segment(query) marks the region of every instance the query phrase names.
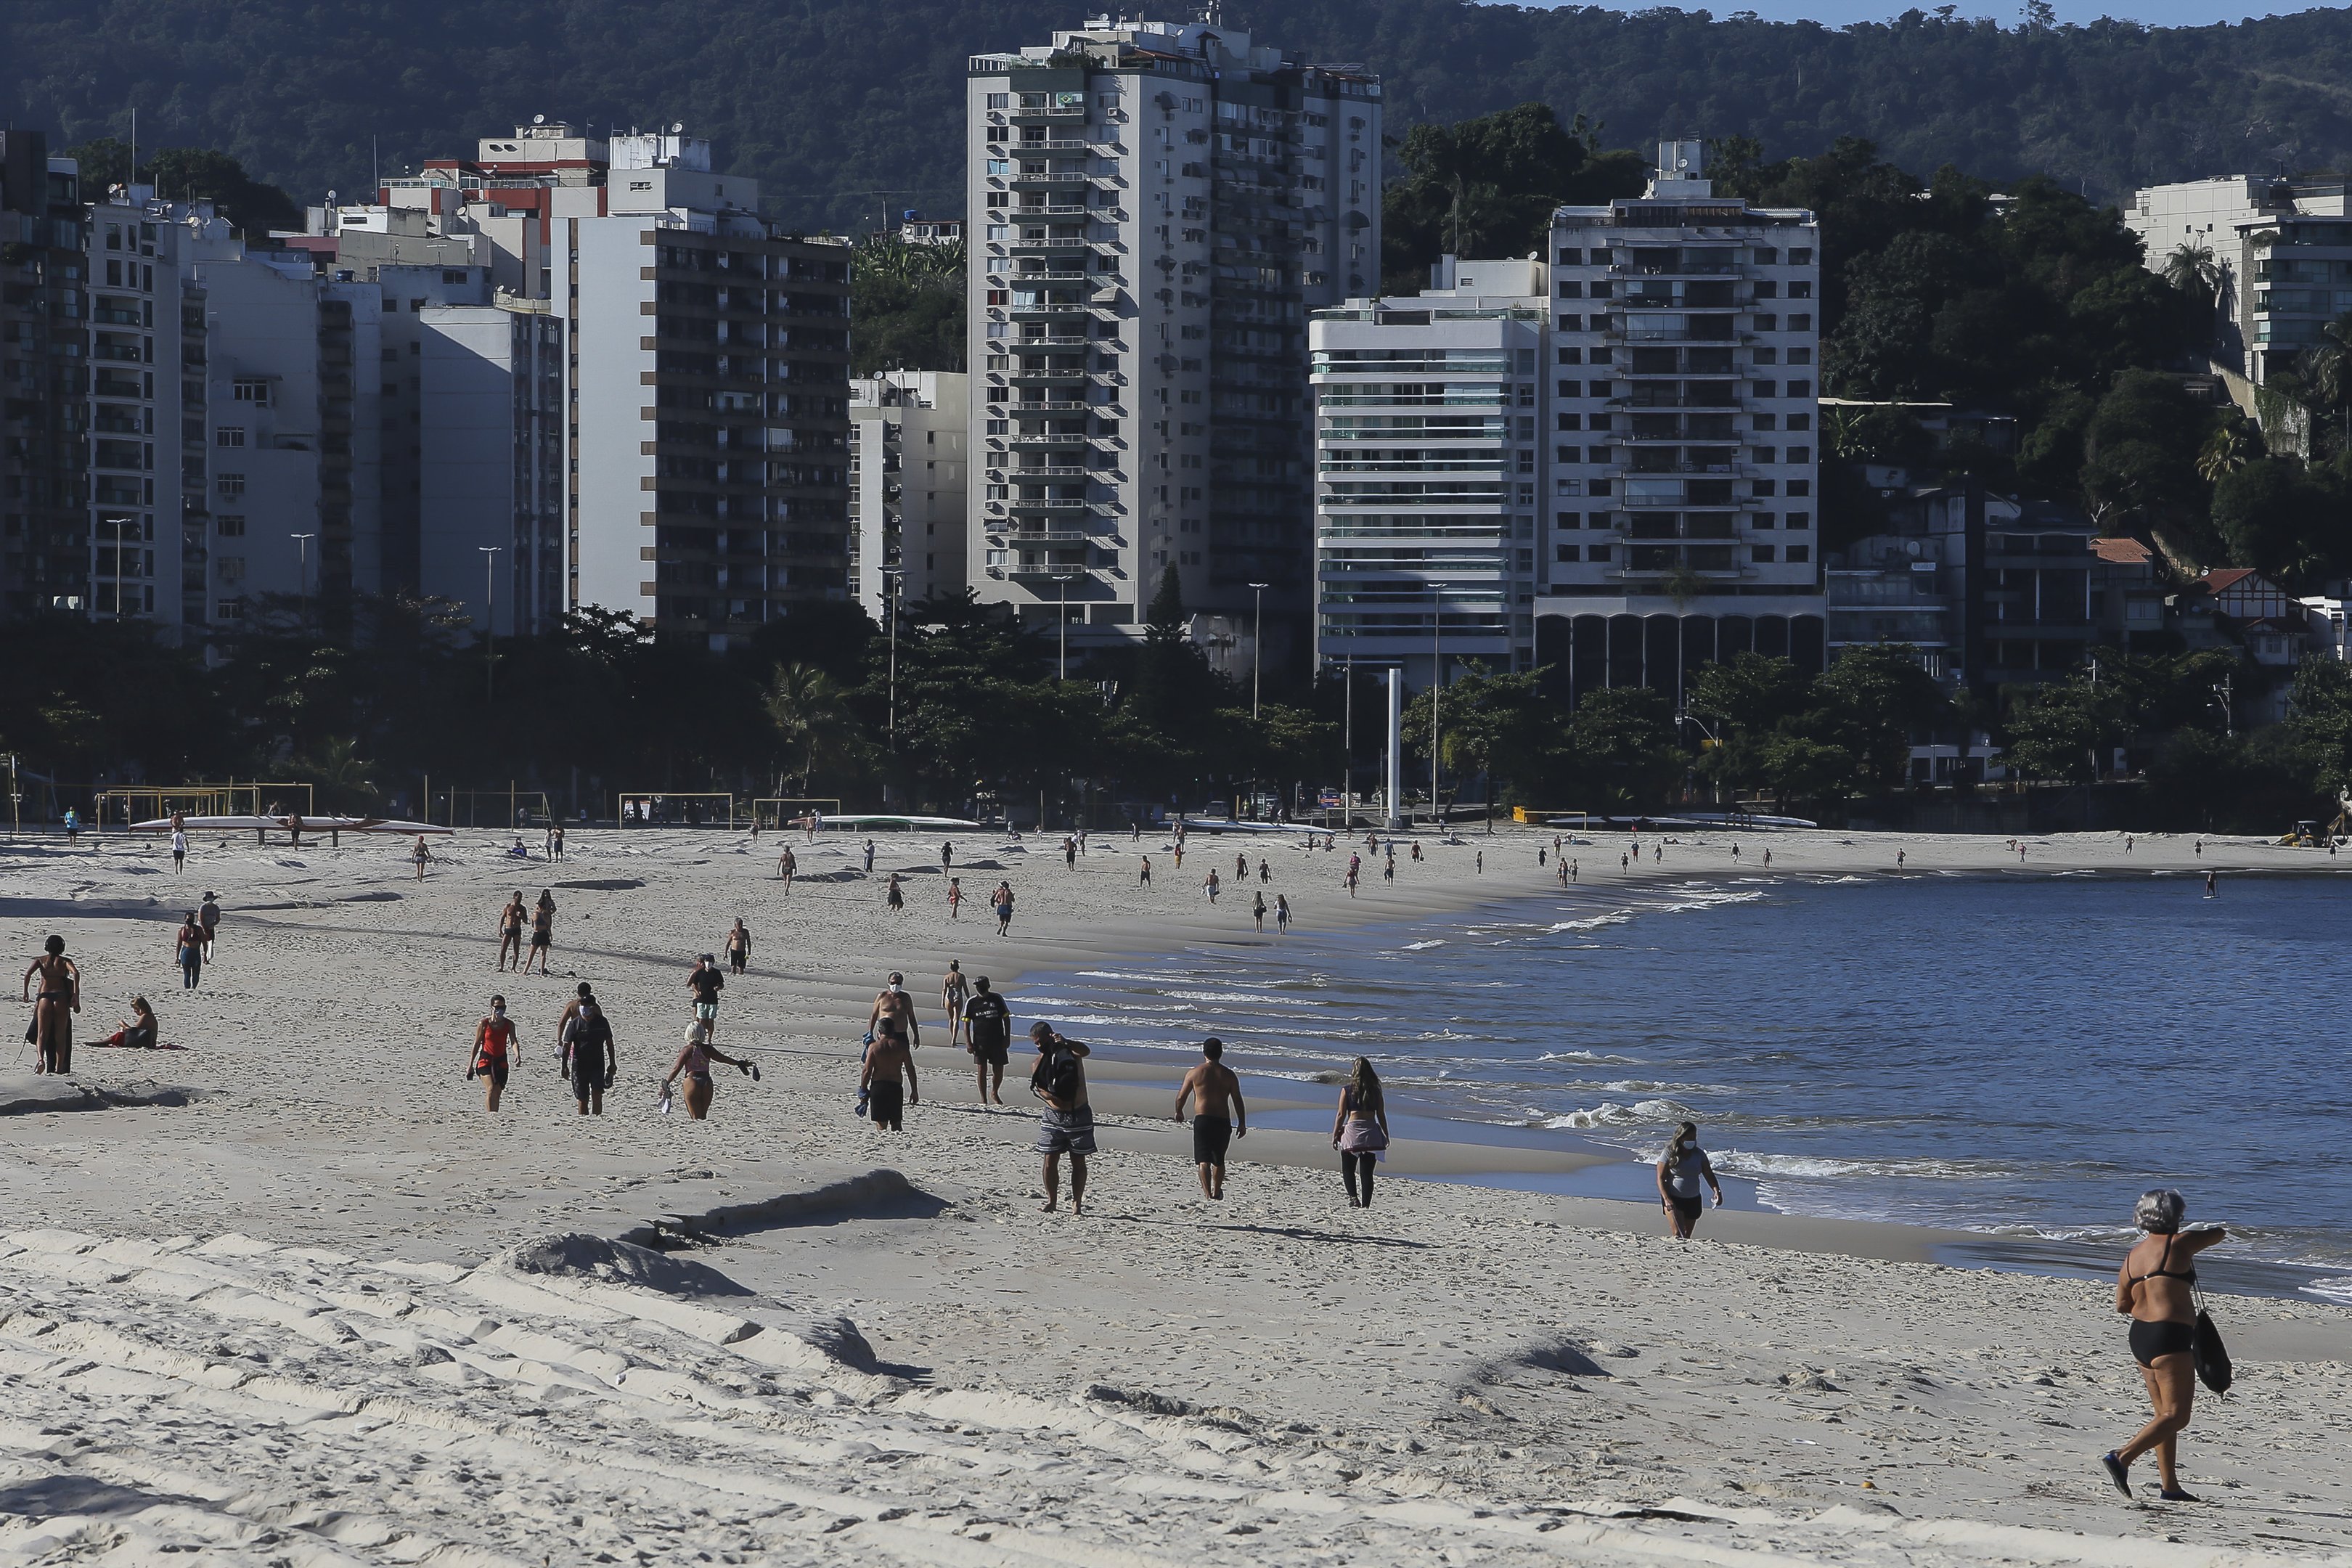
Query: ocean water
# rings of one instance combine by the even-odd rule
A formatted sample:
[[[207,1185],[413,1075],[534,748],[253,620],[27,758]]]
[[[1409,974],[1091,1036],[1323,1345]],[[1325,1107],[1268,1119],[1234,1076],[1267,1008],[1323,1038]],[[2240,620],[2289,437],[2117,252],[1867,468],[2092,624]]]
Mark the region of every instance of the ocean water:
[[[1192,1057],[1204,1034],[1221,1035],[1244,1072],[1288,1079],[1315,1097],[1360,1053],[1379,1063],[1400,1110],[1486,1125],[1475,1136],[1600,1145],[1626,1163],[1559,1188],[1633,1197],[1670,1124],[1687,1116],[1743,1201],[1791,1213],[1948,1226],[2012,1240],[2016,1256],[2113,1258],[2139,1192],[2158,1184],[2181,1188],[2195,1220],[2228,1223],[2232,1259],[2274,1265],[2266,1285],[2352,1302],[2352,1186],[2338,1180],[2352,1093],[2342,956],[2352,948],[2352,892],[2322,879],[2231,877],[2212,900],[2192,876],[1917,876],[1897,879],[1739,878],[1651,889],[1571,889],[1437,921],[1194,952],[1146,965],[1030,976],[1021,1007],[1126,1058]]]

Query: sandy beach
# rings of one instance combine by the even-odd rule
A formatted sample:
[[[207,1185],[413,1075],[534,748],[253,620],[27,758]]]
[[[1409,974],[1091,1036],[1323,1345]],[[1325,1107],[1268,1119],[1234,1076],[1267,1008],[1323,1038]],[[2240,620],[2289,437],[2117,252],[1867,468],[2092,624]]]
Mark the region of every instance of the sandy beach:
[[[1521,827],[1443,844],[1345,894],[1347,852],[1195,834],[1180,872],[1160,837],[1105,838],[1072,870],[1049,839],[957,838],[964,918],[948,921],[935,841],[882,837],[871,877],[856,839],[791,836],[803,872],[788,897],[774,878],[775,836],[646,830],[575,832],[560,867],[505,858],[503,835],[461,832],[418,882],[400,841],[197,842],[182,878],[155,841],[25,839],[0,852],[0,941],[20,966],[57,931],[86,976],[73,1080],[36,1078],[24,1047],[0,1083],[0,1562],[388,1563],[1092,1563],[2021,1562],[2173,1564],[2352,1560],[2352,1312],[2315,1302],[2216,1298],[2241,1365],[2233,1397],[2200,1403],[2182,1458],[2200,1508],[2124,1503],[2095,1464],[2147,1416],[2106,1285],[1935,1264],[1936,1232],[1749,1212],[1710,1214],[1689,1248],[1664,1240],[1654,1206],[1401,1178],[1572,1169],[1586,1154],[1424,1140],[1399,1143],[1370,1211],[1346,1206],[1327,1138],[1269,1128],[1237,1143],[1226,1204],[1198,1198],[1167,1074],[1101,1062],[1091,1084],[1103,1134],[1085,1216],[1043,1214],[1024,1055],[999,1111],[976,1106],[966,1057],[942,1048],[936,989],[948,957],[1022,1001],[1022,974],[1448,915],[1557,887],[1535,855],[1554,835]],[[1575,847],[1580,880],[1639,900],[1675,881],[1770,868],[1784,877],[2333,872],[2332,857],[2234,839],[2093,835],[2002,840],[1813,831],[1733,834],[1643,835],[1664,857],[1621,869],[1622,834]],[[722,1071],[711,1121],[656,1114],[654,1093],[689,1014],[686,971],[740,916],[754,934],[751,971],[725,991],[719,1044],[756,1049],[761,1082]],[[904,970],[929,1040],[904,1134],[881,1134],[853,1114],[858,1030],[883,974]],[[617,1027],[622,1075],[603,1118],[578,1118],[551,1042],[557,1010],[586,979]],[[523,1047],[506,1110],[492,1119],[463,1069],[490,993],[509,996]],[[551,975],[499,974],[495,915],[509,891],[558,901]],[[1255,934],[1243,887],[1211,906],[1199,881],[1242,848],[1298,912],[1295,935]],[[207,888],[226,912],[200,989],[180,991],[172,932]],[[150,996],[177,1052],[93,1049],[136,992]],[[1329,1104],[1336,1089],[1248,1078],[1254,1110]],[[983,895],[1003,876],[1020,895],[1011,934],[996,937]],[[890,871],[906,874],[908,910],[883,907]]]

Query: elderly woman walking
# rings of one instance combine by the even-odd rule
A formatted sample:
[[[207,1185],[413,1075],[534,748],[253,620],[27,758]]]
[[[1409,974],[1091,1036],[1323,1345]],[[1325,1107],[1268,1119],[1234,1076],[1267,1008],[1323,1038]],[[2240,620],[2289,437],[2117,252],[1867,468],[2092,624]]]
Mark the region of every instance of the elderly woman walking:
[[[2176,1467],[2176,1439],[2189,1423],[2197,1378],[2194,1350],[2197,1329],[2195,1256],[2226,1238],[2226,1231],[2218,1225],[2184,1232],[2185,1199],[2176,1189],[2154,1189],[2144,1194],[2136,1206],[2135,1222],[2143,1234],[2127,1255],[2116,1278],[2116,1311],[2132,1318],[2128,1342],[2150,1396],[2154,1417],[2126,1445],[2105,1455],[2102,1462],[2112,1482],[2129,1500],[2128,1467],[2150,1449],[2158,1454],[2162,1500],[2191,1503],[2199,1500],[2180,1487]]]

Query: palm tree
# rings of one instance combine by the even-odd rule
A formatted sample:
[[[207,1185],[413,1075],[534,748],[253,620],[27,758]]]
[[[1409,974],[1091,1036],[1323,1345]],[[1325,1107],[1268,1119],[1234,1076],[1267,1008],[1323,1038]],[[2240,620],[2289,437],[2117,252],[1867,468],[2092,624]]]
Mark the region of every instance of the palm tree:
[[[2214,320],[2215,336],[2219,336],[2220,315],[2225,304],[2228,274],[2209,245],[2182,240],[2166,258],[2161,272],[2167,282],[2180,291],[2201,299]]]
[[[2218,482],[2222,478],[2245,467],[2256,454],[2244,420],[2240,419],[2217,427],[2209,437],[2196,459],[2196,471],[2209,482]]]
[[[800,787],[807,791],[820,754],[836,750],[849,721],[839,686],[824,672],[803,662],[776,668],[763,700],[763,707],[787,747],[800,750],[803,761]]]

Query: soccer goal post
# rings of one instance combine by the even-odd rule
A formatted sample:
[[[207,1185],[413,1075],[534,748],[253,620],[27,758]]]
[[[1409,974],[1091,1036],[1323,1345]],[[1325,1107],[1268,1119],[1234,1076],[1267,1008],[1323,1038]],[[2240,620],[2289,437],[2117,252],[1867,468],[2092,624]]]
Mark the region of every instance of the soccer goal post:
[[[731,792],[622,792],[615,796],[620,826],[734,826],[740,819],[735,806],[736,797]]]

